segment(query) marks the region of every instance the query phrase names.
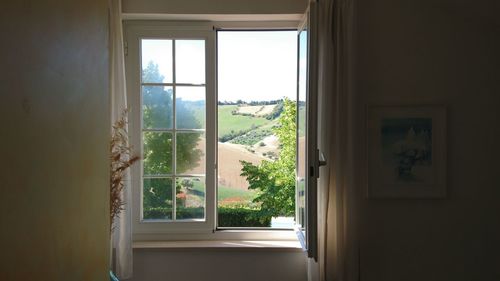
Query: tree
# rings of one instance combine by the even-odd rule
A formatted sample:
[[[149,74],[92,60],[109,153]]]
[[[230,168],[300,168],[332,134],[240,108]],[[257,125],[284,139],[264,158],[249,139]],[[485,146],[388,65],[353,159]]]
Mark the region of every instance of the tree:
[[[268,216],[290,216],[294,214],[295,208],[295,174],[296,140],[296,103],[285,98],[282,114],[279,119],[279,126],[273,130],[280,142],[281,148],[278,159],[274,161],[263,160],[260,164],[256,165],[245,161],[240,161],[243,167],[241,175],[246,177],[249,184],[249,188],[260,191],[253,202],[261,203],[261,214]]]
[[[143,119],[143,127],[150,129],[173,129],[173,92],[171,88],[159,86],[144,86],[142,90],[142,97],[143,105],[142,109]],[[144,175],[150,175],[173,174],[173,134],[169,132],[161,132],[149,131],[143,133],[144,151],[143,159]],[[176,141],[176,173],[182,173],[198,165],[203,152],[196,147],[200,139],[200,134],[196,133],[178,133]],[[173,184],[170,179],[151,179],[144,182],[144,207],[166,207],[172,204],[172,188]],[[196,118],[194,113],[181,99],[177,99],[176,104],[176,122],[178,128],[200,128],[200,123]],[[157,64],[150,62],[143,71],[143,81],[152,82],[162,82],[164,78],[160,73]]]

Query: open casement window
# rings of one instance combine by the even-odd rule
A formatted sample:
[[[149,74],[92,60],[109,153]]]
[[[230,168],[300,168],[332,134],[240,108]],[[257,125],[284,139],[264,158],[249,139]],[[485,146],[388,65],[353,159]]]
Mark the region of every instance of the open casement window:
[[[125,47],[130,140],[135,152],[141,155],[141,164],[132,166],[132,226],[135,240],[232,240],[236,239],[255,240],[291,240],[296,238],[291,228],[294,219],[284,227],[229,227],[225,229],[217,224],[219,188],[217,175],[222,159],[217,159],[218,143],[217,124],[221,105],[218,104],[216,89],[216,68],[217,48],[216,33],[213,23],[173,22],[132,22],[125,23]],[[310,256],[315,256],[316,202],[317,153],[316,146],[316,102],[314,80],[312,42],[312,22],[308,14],[298,32],[298,50],[298,54],[293,53],[290,58],[292,73],[297,58],[298,74],[297,93],[295,93],[295,74],[290,83],[290,100],[294,100],[297,94],[297,149],[296,220],[299,237]],[[295,22],[274,26],[275,31],[290,34],[290,45],[295,47]],[[255,29],[244,25],[246,32]],[[226,29],[237,29],[242,27],[234,26]]]
[[[319,173],[320,158],[317,148],[317,98],[316,59],[315,44],[316,40],[315,35],[315,7],[312,2],[310,9],[305,14],[301,24],[298,29],[297,42],[298,46],[297,111],[297,141],[296,194],[296,225],[295,229],[304,250],[308,251],[308,257],[317,259],[317,180]]]
[[[162,26],[128,28],[126,49],[127,61],[127,84],[129,101],[131,105],[129,118],[132,144],[136,151],[141,151],[141,164],[132,169],[133,186],[141,188],[133,188],[133,221],[134,233],[209,233],[213,231],[215,209],[213,200],[214,196],[215,130],[213,123],[206,121],[215,119],[214,107],[208,105],[215,104],[215,89],[214,80],[215,66],[214,33],[209,27],[203,28],[180,30]],[[190,196],[195,193],[199,196]]]

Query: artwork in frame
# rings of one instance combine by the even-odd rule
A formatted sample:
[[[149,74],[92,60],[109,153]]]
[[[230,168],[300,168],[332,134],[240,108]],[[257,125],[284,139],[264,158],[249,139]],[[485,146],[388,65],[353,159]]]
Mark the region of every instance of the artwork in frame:
[[[446,196],[446,109],[442,106],[369,106],[367,112],[367,172],[368,196],[372,198],[442,198]]]

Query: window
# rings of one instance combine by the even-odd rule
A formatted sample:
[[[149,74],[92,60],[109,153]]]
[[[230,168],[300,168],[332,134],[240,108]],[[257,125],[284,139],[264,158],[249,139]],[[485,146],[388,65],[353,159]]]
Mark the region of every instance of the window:
[[[211,25],[200,23],[184,23],[174,26],[167,23],[133,23],[125,25],[127,85],[130,111],[129,120],[130,140],[137,152],[140,148],[142,163],[132,168],[134,239],[225,239],[288,238],[296,236],[289,231],[258,231],[261,227],[290,230],[297,221],[301,230],[305,229],[307,185],[303,183],[308,174],[305,154],[298,153],[297,163],[304,163],[295,168],[295,150],[304,151],[307,122],[303,120],[307,110],[305,97],[304,56],[301,52],[304,39],[297,41],[297,31],[215,31]],[[258,169],[261,160],[276,164],[284,148],[275,130],[283,126],[279,117],[287,106],[293,109],[292,126],[292,166],[282,171],[292,189],[286,197],[289,204],[281,204],[280,198],[271,196],[283,209],[262,219],[262,200],[254,203],[253,198],[263,194],[263,189],[247,188],[252,169]],[[281,69],[266,66],[265,61],[278,60],[287,54],[287,61],[275,62]],[[271,46],[280,35],[291,47]],[[245,217],[244,224],[222,217],[233,215]],[[238,57],[257,65],[248,70]],[[259,40],[268,40],[268,48],[256,45]],[[239,93],[230,93],[231,84],[239,89]],[[234,38],[239,36],[240,43],[248,45],[238,47]],[[271,187],[280,188],[281,181],[274,181]],[[247,170],[243,169],[240,160],[247,161]],[[259,57],[265,56],[264,63],[258,64]],[[295,117],[299,121],[297,133],[295,129]],[[296,191],[296,168],[299,178]],[[238,55],[231,58],[231,52]],[[237,227],[251,227],[242,230]]]
[[[218,199],[217,203],[219,227],[270,227],[276,229],[292,229],[294,225],[295,205],[295,140],[296,126],[295,122],[296,110],[295,106],[297,73],[296,69],[297,57],[296,30],[222,30],[217,32],[218,100],[217,110],[218,122]]]
[[[142,141],[143,145],[142,162],[142,208],[141,217],[143,221],[154,220],[174,221],[189,220],[205,220],[206,190],[205,179],[206,175],[205,162],[206,141],[205,132],[206,91],[205,76],[205,39],[148,39],[142,38],[140,42],[141,52],[141,83]]]
[[[130,112],[129,121],[130,139],[136,151],[140,151],[141,163],[132,169],[133,203],[133,227],[135,233],[209,233],[213,230],[215,209],[213,201],[215,190],[214,186],[215,176],[215,124],[206,120],[215,120],[214,108],[208,105],[215,103],[214,33],[210,29],[186,30],[174,30],[169,28],[135,26],[127,29],[127,82]]]

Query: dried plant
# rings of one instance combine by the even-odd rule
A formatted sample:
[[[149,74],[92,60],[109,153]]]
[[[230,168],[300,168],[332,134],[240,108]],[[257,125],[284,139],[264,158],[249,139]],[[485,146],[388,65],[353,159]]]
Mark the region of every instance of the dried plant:
[[[123,196],[121,195],[124,187],[124,181],[125,171],[134,163],[139,160],[139,156],[132,156],[132,148],[128,143],[127,120],[128,109],[125,109],[122,113],[121,118],[115,122],[112,127],[112,132],[110,146],[110,211],[111,233],[113,229],[114,222],[124,208]]]

